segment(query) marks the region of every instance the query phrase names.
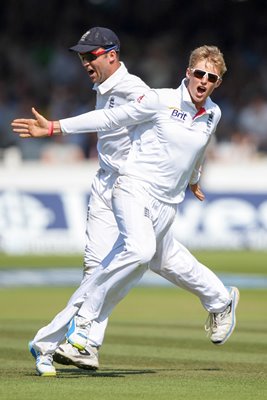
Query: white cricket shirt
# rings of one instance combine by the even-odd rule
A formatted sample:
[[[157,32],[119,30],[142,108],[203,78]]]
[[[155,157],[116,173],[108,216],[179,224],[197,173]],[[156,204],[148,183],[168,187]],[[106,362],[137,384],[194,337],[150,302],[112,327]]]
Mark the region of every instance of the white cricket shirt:
[[[138,77],[129,73],[123,62],[120,62],[121,66],[106,80],[100,84],[95,84],[93,88],[96,92],[96,109],[111,109],[127,103],[138,98],[141,95],[150,88]],[[126,159],[131,145],[131,131],[135,128],[133,127],[128,128],[124,126],[102,132],[98,130],[97,135],[98,139],[97,146],[99,162],[101,168],[107,171],[114,172],[114,171],[118,172],[120,167]]]
[[[188,183],[196,183],[199,179],[201,166],[211,135],[215,130],[221,116],[221,112],[218,106],[208,98],[203,109],[198,112],[192,102],[184,80],[178,89],[152,89],[135,101],[114,109],[93,111],[76,117],[60,120],[62,131],[66,134],[81,133],[91,131],[103,132],[113,130],[121,126],[138,125],[135,131],[135,138],[126,162],[120,168],[120,174],[129,175],[143,182],[151,194],[162,201],[169,203],[179,203],[183,200]]]

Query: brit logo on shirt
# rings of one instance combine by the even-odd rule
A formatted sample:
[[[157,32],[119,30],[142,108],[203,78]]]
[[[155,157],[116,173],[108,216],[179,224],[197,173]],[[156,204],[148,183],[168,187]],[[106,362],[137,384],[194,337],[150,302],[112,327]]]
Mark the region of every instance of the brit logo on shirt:
[[[175,108],[169,107],[172,109],[171,118],[176,119],[180,121],[185,121],[185,120],[187,117],[187,113],[181,110]]]

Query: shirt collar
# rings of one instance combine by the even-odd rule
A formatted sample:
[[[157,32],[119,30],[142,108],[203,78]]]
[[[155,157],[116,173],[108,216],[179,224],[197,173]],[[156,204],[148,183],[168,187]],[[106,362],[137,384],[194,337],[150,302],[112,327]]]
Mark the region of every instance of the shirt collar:
[[[184,78],[182,81],[180,88],[181,92],[182,100],[183,102],[187,103],[188,106],[194,110],[194,113],[196,113],[196,108],[194,104],[191,99],[191,97],[188,90],[186,85],[187,79],[188,78]],[[209,96],[206,100],[204,106],[203,104],[204,109],[205,107],[206,113],[209,113],[213,107],[214,104],[210,98]]]
[[[121,81],[128,72],[123,62],[120,62],[120,66],[110,77],[100,84],[94,84],[93,89],[97,91],[102,95],[109,91],[110,90],[117,84]]]

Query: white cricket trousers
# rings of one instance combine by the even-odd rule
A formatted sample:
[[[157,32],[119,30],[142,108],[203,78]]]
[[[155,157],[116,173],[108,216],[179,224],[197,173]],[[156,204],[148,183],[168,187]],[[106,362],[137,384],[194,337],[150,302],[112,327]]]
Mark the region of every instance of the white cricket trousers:
[[[119,237],[119,232],[116,220],[113,213],[111,201],[113,185],[119,174],[115,173],[106,172],[102,169],[100,169],[93,180],[88,207],[86,229],[86,239],[84,257],[84,271],[82,283],[87,280],[100,264],[104,257],[108,255],[113,247],[116,247]],[[94,321],[91,328],[89,344],[98,347],[102,345],[108,321],[107,319],[99,323]]]
[[[169,281],[175,285],[187,290],[198,296],[204,308],[209,312],[217,312],[224,309],[226,304],[229,300],[229,293],[216,275],[208,268],[202,264],[180,243],[174,237],[171,227],[161,241],[158,241],[156,253],[149,264],[151,270]],[[88,210],[86,236],[86,243],[84,261],[84,280],[88,278],[101,263],[102,259],[110,255],[105,261],[107,264],[113,256],[115,247],[119,252],[123,245],[122,241],[112,207],[112,192],[114,183],[118,177],[118,174],[105,172],[101,168],[98,172],[93,182]],[[100,323],[93,323],[90,333],[90,343],[97,346],[102,346],[107,320]]]
[[[51,323],[38,331],[33,341],[34,346],[43,353],[53,353],[59,344],[64,338],[68,324],[77,311],[87,318],[96,318],[100,321],[105,320],[115,306],[142,277],[147,268],[146,263],[153,257],[149,265],[151,269],[174,284],[188,290],[197,295],[208,312],[221,312],[229,302],[229,293],[222,283],[213,272],[197,261],[187,249],[174,239],[170,225],[176,212],[176,207],[166,205],[153,198],[137,183],[126,177],[120,177],[121,185],[114,190],[114,210],[117,215],[118,224],[122,234],[118,241],[118,227],[114,225],[115,246],[103,261],[101,266],[95,271],[91,278],[87,276],[71,298],[66,308],[55,317]],[[93,198],[100,200],[95,210],[101,205],[108,215],[108,200],[105,206],[100,192]],[[102,243],[106,237],[106,231],[99,230],[99,238]],[[113,213],[110,208],[110,227],[113,223],[112,219]],[[102,213],[95,213],[95,222],[97,225],[98,217]],[[97,259],[95,255],[86,258],[89,260],[93,258]],[[105,196],[109,191],[104,191]]]
[[[150,269],[175,284],[197,295],[205,309],[210,312],[221,312],[230,301],[228,291],[216,275],[206,267],[197,261],[187,249],[174,239],[171,227],[176,211],[176,206],[164,203],[149,195],[142,185],[129,177],[124,176],[118,178],[113,191],[113,208],[121,234],[125,244],[122,252],[118,254],[117,249],[113,249],[106,260],[102,260],[102,265],[88,284],[87,292],[88,296],[79,310],[78,314],[90,320],[102,321],[109,315],[114,307],[140,279],[146,270],[145,264],[149,262]]]
[[[86,295],[87,299],[84,305],[82,305],[78,313],[88,319],[101,322],[110,314],[112,310],[119,301],[126,296],[130,289],[136,285],[148,268],[148,264],[154,256],[158,245],[167,233],[173,222],[176,212],[176,205],[164,203],[151,196],[141,182],[137,181],[126,176],[120,176],[117,180],[114,186],[112,198],[113,209],[122,240],[122,246],[113,248],[108,256],[102,261],[101,265],[87,282]]]
[[[80,286],[72,296],[65,309],[56,316],[51,323],[39,330],[32,342],[35,348],[43,354],[53,353],[64,337],[69,322],[77,312],[87,297],[91,299],[88,313],[93,307],[96,318],[101,311],[105,313],[105,318],[98,318],[97,322],[105,321],[113,308],[128,292],[132,287],[136,285],[148,268],[148,263],[156,253],[156,245],[164,236],[173,222],[176,212],[176,206],[165,204],[150,196],[144,188],[127,177],[119,177],[115,184],[113,192],[113,208],[120,233],[120,245],[113,247],[111,251],[91,276],[83,280]],[[102,241],[106,232],[102,231]]]

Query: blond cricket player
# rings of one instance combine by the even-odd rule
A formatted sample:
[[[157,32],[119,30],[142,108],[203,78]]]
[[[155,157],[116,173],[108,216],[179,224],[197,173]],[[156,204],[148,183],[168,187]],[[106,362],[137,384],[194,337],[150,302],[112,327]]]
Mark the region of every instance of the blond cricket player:
[[[177,205],[183,200],[187,186],[191,185],[193,192],[202,201],[204,196],[199,187],[200,174],[207,147],[221,116],[220,108],[210,99],[211,92],[221,84],[222,77],[226,69],[221,51],[213,46],[202,46],[192,52],[184,81],[178,89],[165,89],[149,90],[136,101],[111,110],[99,110],[69,119],[57,121],[48,121],[34,110],[35,120],[18,119],[13,122],[13,129],[23,137],[37,137],[61,134],[73,134],[94,131],[105,133],[124,126],[136,126],[133,143],[127,158],[119,170],[119,175],[113,186],[111,198],[112,208],[120,233],[119,240],[92,275],[82,283],[70,300],[66,308],[54,318],[52,322],[39,331],[32,342],[32,349],[38,355],[36,365],[39,375],[56,375],[52,356],[65,335],[69,343],[80,352],[84,351],[90,340],[91,328],[94,322],[100,323],[108,317],[114,307],[142,277],[148,266],[153,270],[177,285],[185,288],[198,296],[209,315],[206,328],[213,343],[222,345],[229,338],[235,327],[235,310],[239,297],[238,289],[232,287],[227,289],[215,274],[196,260],[185,248],[174,240],[171,228],[176,212]],[[67,334],[66,326],[73,316]]]

